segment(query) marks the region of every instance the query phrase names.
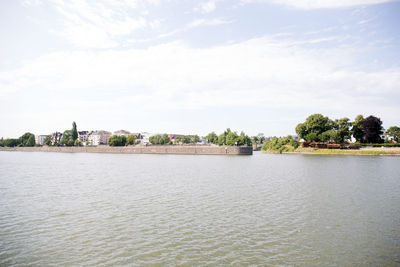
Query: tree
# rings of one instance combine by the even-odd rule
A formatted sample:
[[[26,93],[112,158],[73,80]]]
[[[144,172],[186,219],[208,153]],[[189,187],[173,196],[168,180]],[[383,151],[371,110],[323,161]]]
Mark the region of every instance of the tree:
[[[22,146],[33,147],[35,144],[35,138],[34,134],[28,132],[24,134],[19,138],[19,145]]]
[[[127,138],[125,136],[113,135],[115,136],[111,136],[108,141],[109,146],[125,146],[127,142]]]
[[[72,136],[71,136],[73,141],[77,140],[78,138],[77,126],[75,122],[75,120],[72,125],[73,126],[72,129]]]
[[[238,137],[236,142],[238,143],[235,143],[239,146],[245,145],[250,146],[252,145],[252,141],[251,138],[242,131]]]
[[[364,117],[362,115],[358,115],[355,119],[352,125],[351,133],[356,140],[358,142],[362,142],[363,136],[364,135],[363,128]]]
[[[383,141],[380,135],[383,133],[382,121],[378,118],[371,115],[371,116],[367,117],[363,122],[363,127],[362,129],[364,134],[363,137],[362,141],[365,143],[383,143]]]
[[[60,143],[61,145],[68,146],[74,146],[74,140],[72,138],[72,130],[65,130],[62,135],[62,137]]]
[[[336,143],[343,143],[346,139],[350,139],[351,138],[350,125],[351,127],[350,119],[345,117],[345,118],[340,119],[336,119],[334,123],[334,130],[333,141]]]
[[[51,146],[52,144],[51,135],[47,135],[44,139],[44,144],[48,145],[46,146]]]
[[[207,139],[209,143],[216,144],[218,143],[218,137],[214,131],[210,133],[206,136],[206,140]]]
[[[302,138],[307,141],[322,141],[323,138],[322,133],[333,129],[334,123],[334,122],[327,117],[322,116],[324,115],[318,114],[313,114],[308,117],[304,123],[301,123],[296,126],[296,133]]]
[[[77,139],[77,140],[74,141],[74,146],[83,146],[82,142],[81,141]]]
[[[200,137],[197,135],[195,135],[191,137],[191,142],[194,144],[198,143],[199,141],[200,143]]]
[[[132,134],[128,136],[127,139],[127,145],[134,145],[135,143],[135,135]]]
[[[395,126],[391,126],[386,132],[387,134],[388,135],[392,137],[394,141],[399,142],[400,134],[400,127]]]
[[[7,147],[14,147],[19,145],[20,144],[20,140],[18,139],[7,139],[4,141],[4,145]]]
[[[187,135],[183,136],[182,141],[184,144],[190,144],[191,140],[190,136],[185,136]]]

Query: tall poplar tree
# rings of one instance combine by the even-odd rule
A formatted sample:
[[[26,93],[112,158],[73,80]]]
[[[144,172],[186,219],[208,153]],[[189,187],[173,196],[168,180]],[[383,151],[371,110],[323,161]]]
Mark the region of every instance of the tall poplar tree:
[[[77,140],[78,137],[77,126],[75,122],[75,120],[72,125],[73,126],[72,131],[72,137],[73,141]]]

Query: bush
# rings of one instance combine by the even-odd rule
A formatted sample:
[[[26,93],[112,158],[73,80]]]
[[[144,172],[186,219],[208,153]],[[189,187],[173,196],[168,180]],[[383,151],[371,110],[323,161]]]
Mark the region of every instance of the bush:
[[[127,138],[125,136],[121,136],[115,135],[111,137],[110,138],[108,142],[109,145],[112,146],[125,146],[127,143]]]
[[[299,146],[299,142],[294,139],[290,136],[288,136],[284,138],[280,138],[280,139],[276,137],[272,138],[272,140],[264,143],[261,150],[265,152],[281,153],[284,152],[292,152],[296,150]]]

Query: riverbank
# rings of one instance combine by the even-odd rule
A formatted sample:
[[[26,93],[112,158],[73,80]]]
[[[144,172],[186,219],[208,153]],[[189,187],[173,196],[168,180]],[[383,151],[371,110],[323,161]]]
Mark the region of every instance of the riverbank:
[[[400,156],[400,148],[373,147],[369,147],[363,148],[356,150],[331,149],[304,148],[298,147],[295,151],[291,152],[284,152],[282,153],[289,154],[302,154],[337,155],[367,155],[388,156]]]
[[[221,146],[132,146],[114,147],[103,145],[99,146],[93,147],[51,147],[47,146],[39,147],[0,147],[0,151],[10,151],[33,152],[50,152],[73,153],[107,153],[130,154],[175,154],[198,155],[252,155],[253,153],[252,147]]]

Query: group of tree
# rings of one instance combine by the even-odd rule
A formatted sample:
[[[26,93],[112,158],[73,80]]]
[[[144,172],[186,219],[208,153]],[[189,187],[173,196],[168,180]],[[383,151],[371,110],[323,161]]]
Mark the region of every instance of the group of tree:
[[[16,139],[16,138],[3,139],[3,137],[0,141],[0,146],[3,147],[31,147],[35,146],[35,138],[34,134],[33,134],[29,132],[25,133],[20,137]]]
[[[181,136],[177,135],[179,136],[175,136],[174,141],[175,144],[196,144],[200,142],[200,137],[197,135],[185,135]]]
[[[307,141],[325,141],[323,142],[331,141],[337,143],[343,143],[347,140],[351,139],[351,135],[355,138],[357,142],[366,143],[382,143],[385,141],[380,137],[383,133],[382,121],[378,118],[372,115],[365,118],[361,115],[358,115],[352,123],[349,118],[344,118],[332,120],[327,117],[320,114],[313,114],[308,117],[304,123],[299,123],[296,128],[296,133],[302,138]],[[391,131],[388,130],[388,134],[396,136],[396,127],[390,127]]]
[[[266,139],[266,138],[263,133],[260,133],[256,136],[252,136],[251,138],[253,143],[254,143],[258,145],[259,145],[263,144]]]
[[[291,136],[286,136],[288,137],[282,138],[273,137],[272,140],[263,143],[262,150],[262,151],[269,152],[277,153],[288,152],[292,152],[296,150],[299,146],[299,142],[296,140]]]
[[[252,139],[242,131],[239,136],[236,131],[231,131],[228,127],[222,134],[218,135],[214,132],[209,133],[206,137],[209,143],[216,144],[222,146],[222,145],[231,146],[241,146],[245,145],[250,146],[252,145]]]
[[[157,135],[150,136],[149,141],[151,144],[156,145],[163,145],[172,144],[172,142],[167,134],[159,135],[161,134],[155,134]]]
[[[62,137],[60,141],[60,145],[65,146],[81,146],[83,145],[81,141],[79,140],[78,139],[78,135],[77,126],[75,122],[73,122],[72,125],[72,129],[70,130],[65,130],[62,135]]]
[[[134,145],[141,141],[136,142],[135,135],[131,134],[127,136],[129,137],[124,136],[116,135],[110,137],[108,141],[109,146],[123,146]]]

